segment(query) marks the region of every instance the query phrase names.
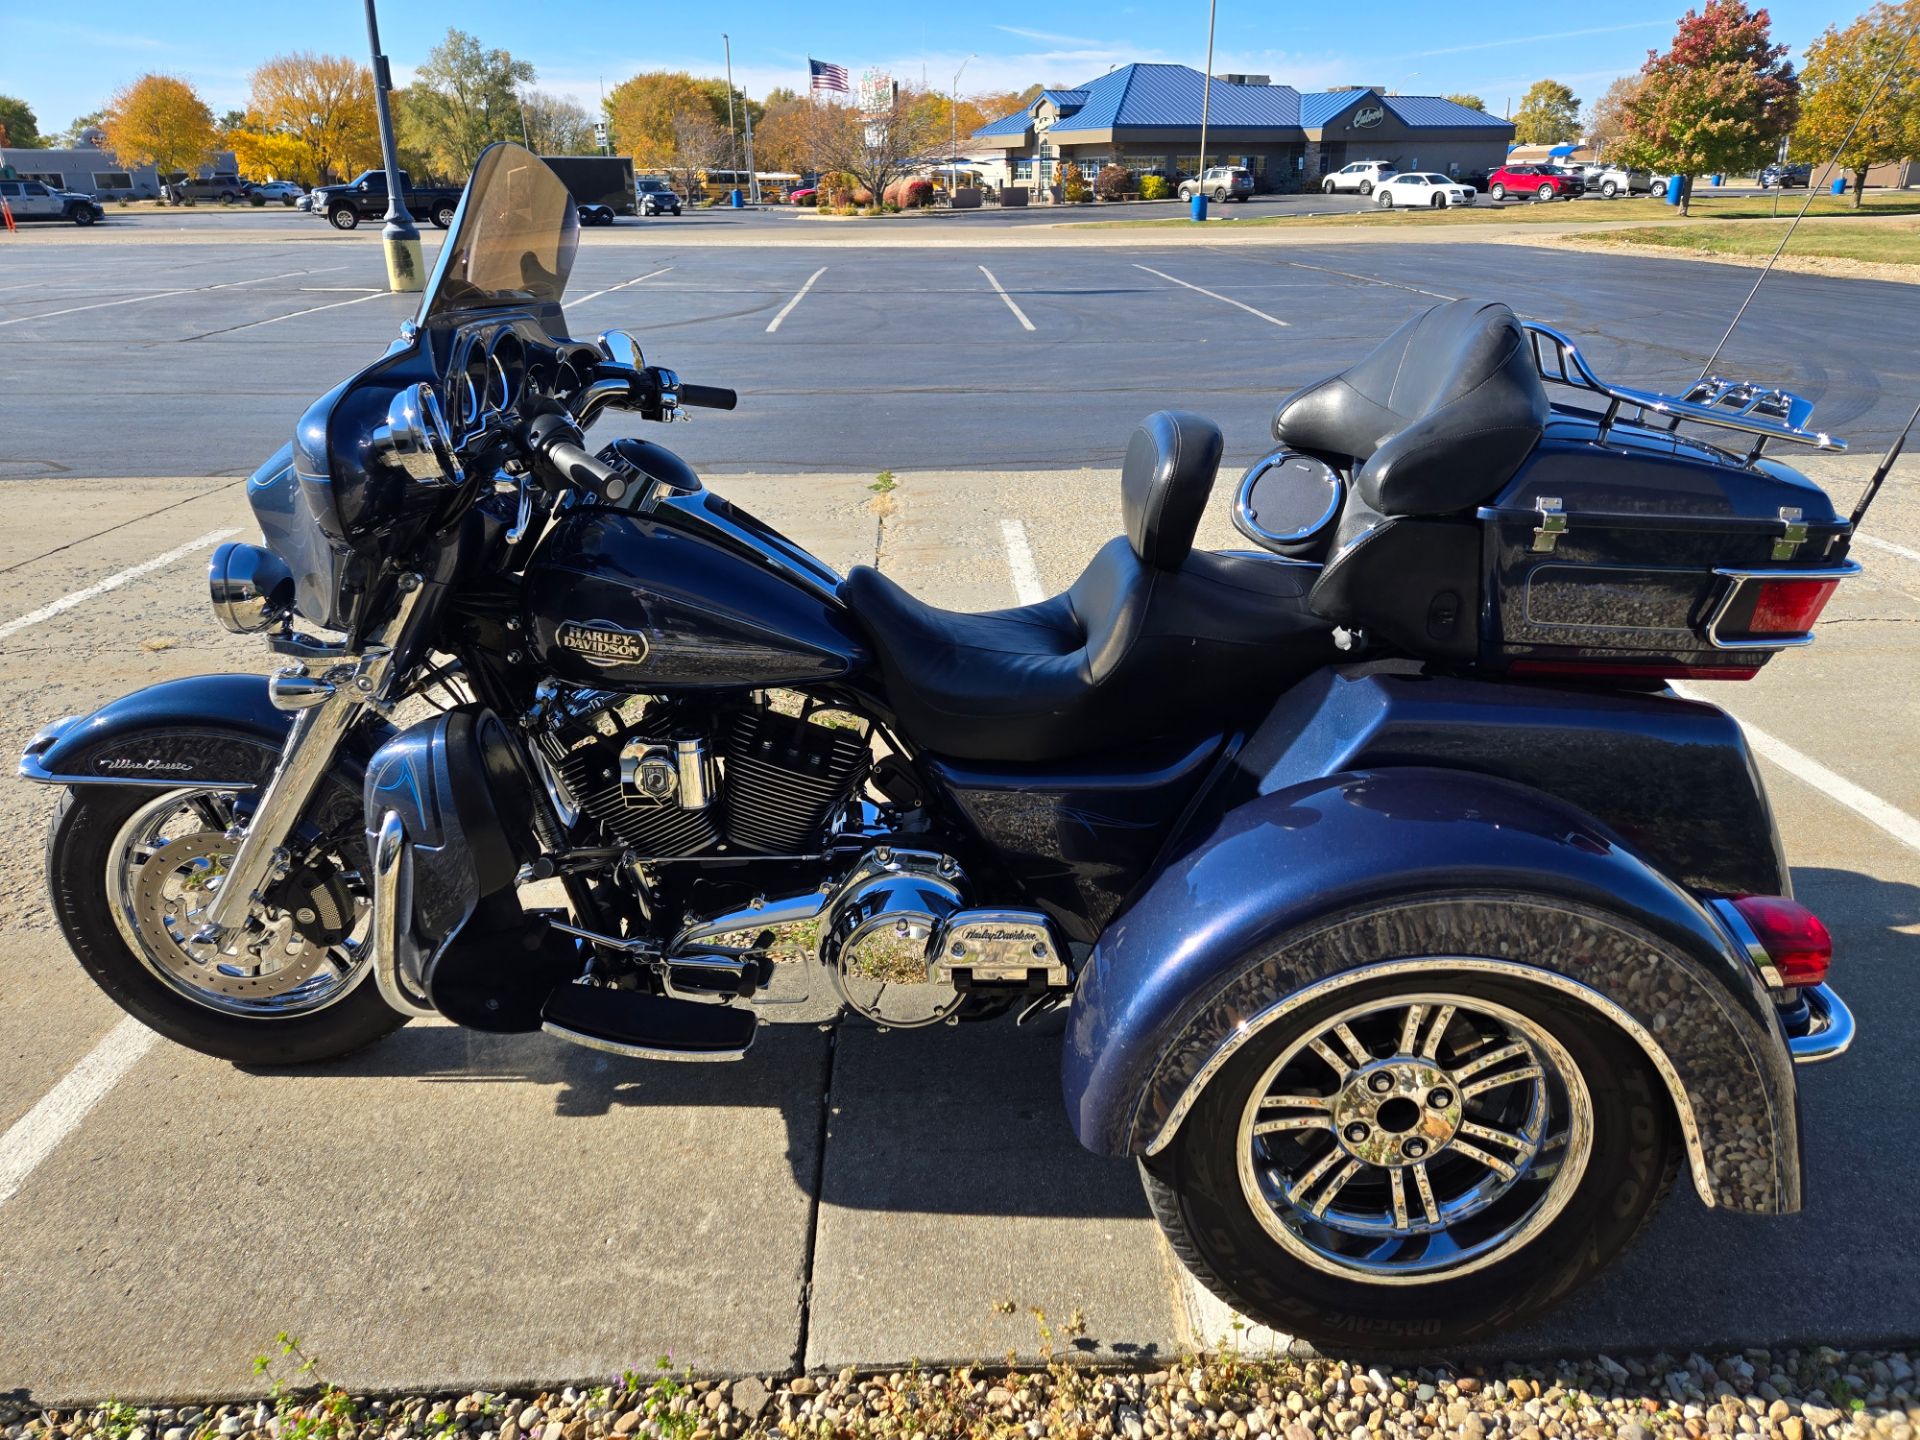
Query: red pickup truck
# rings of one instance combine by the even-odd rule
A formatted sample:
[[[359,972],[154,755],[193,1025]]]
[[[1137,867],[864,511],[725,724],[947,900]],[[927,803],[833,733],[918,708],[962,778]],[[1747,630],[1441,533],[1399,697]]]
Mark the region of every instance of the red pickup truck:
[[[1547,165],[1521,164],[1501,167],[1490,174],[1487,192],[1492,200],[1499,202],[1512,195],[1548,201],[1558,197],[1575,197],[1585,194],[1585,180],[1577,173]]]

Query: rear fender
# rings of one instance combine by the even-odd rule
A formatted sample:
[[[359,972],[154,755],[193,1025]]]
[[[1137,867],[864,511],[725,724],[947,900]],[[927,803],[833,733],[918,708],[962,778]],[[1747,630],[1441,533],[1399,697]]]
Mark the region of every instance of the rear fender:
[[[1150,1154],[1168,1143],[1209,1078],[1239,1046],[1314,990],[1349,982],[1385,963],[1408,959],[1514,973],[1580,999],[1637,1041],[1666,1085],[1703,1202],[1745,1212],[1784,1213],[1799,1208],[1801,1187],[1796,1091],[1785,1038],[1759,974],[1704,906],[1593,820],[1551,796],[1491,777],[1433,767],[1336,774],[1268,793],[1228,811],[1161,873],[1102,936],[1081,977],[1069,1015],[1063,1078],[1069,1116],[1083,1145],[1101,1154]],[[1431,944],[1397,951],[1389,917],[1363,953],[1340,954],[1311,940],[1339,920],[1414,904],[1447,906],[1452,956],[1433,957]]]

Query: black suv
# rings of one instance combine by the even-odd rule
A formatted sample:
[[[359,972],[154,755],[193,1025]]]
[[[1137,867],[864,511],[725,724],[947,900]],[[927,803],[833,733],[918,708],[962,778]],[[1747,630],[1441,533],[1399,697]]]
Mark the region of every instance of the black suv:
[[[682,201],[666,182],[656,179],[638,179],[635,183],[638,212],[641,216],[668,214],[679,216],[682,212]]]

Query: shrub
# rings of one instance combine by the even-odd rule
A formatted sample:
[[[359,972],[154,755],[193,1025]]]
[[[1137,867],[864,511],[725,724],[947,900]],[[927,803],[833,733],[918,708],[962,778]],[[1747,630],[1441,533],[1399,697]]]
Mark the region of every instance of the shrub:
[[[882,201],[894,210],[925,207],[931,203],[933,188],[932,183],[927,179],[902,177],[894,180],[886,188]]]
[[[1157,174],[1150,174],[1142,177],[1140,183],[1141,199],[1146,200],[1162,200],[1168,196],[1170,189],[1169,183],[1165,177]]]
[[[1101,169],[1094,182],[1096,195],[1103,201],[1116,201],[1122,199],[1126,191],[1132,188],[1132,173],[1124,166],[1110,163]]]
[[[1090,188],[1086,178],[1077,163],[1063,162],[1060,175],[1061,195],[1062,200],[1068,203],[1082,203],[1090,197]]]

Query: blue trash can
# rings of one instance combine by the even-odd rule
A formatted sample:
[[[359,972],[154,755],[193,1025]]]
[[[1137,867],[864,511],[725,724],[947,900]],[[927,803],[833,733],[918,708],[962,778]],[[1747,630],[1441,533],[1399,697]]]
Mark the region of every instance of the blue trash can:
[[[1675,175],[1666,179],[1664,192],[1662,197],[1666,203],[1676,206],[1680,203],[1684,181],[1681,176]]]
[[[1204,222],[1207,218],[1207,211],[1208,201],[1204,193],[1196,192],[1191,196],[1190,205],[1191,217],[1193,221]]]
[[[730,207],[736,209],[742,209],[744,204],[742,191],[738,188],[735,188],[730,191]]]
[[[1845,176],[1834,178],[1831,185],[1831,193],[1836,196],[1845,195],[1847,182]]]

